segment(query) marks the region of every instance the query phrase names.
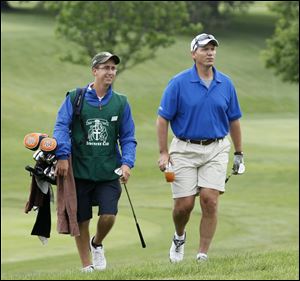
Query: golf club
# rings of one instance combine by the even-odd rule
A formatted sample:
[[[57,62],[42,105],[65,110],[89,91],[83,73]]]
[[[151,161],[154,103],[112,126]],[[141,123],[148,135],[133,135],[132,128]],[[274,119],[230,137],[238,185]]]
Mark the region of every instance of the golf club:
[[[226,178],[225,183],[225,185],[233,174],[233,172],[231,172]]]
[[[123,183],[128,198],[131,208],[134,218],[138,232],[143,249],[144,248],[146,248],[146,246],[145,242],[143,238],[143,236],[138,223],[137,220],[130,197],[125,183]],[[119,168],[114,171],[114,172],[121,177],[122,175],[122,170]]]

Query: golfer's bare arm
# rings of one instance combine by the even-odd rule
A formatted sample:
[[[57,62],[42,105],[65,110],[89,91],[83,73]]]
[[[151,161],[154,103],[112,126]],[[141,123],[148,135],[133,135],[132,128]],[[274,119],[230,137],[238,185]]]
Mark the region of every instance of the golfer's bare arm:
[[[158,143],[159,147],[160,157],[158,163],[159,161],[159,168],[162,170],[164,170],[169,161],[168,146],[168,129],[169,121],[160,116],[159,115],[156,122],[157,132]]]
[[[239,119],[235,120],[230,123],[230,134],[234,147],[235,151],[238,152],[242,152],[242,145],[241,128]]]

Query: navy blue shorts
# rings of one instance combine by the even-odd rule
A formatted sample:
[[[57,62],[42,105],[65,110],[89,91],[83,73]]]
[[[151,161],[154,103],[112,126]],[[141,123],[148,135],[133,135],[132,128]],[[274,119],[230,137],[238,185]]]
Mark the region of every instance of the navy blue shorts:
[[[97,182],[75,178],[76,189],[77,195],[77,218],[78,222],[82,222],[91,219],[93,214],[92,209],[93,206],[99,206],[98,215],[111,214],[116,215],[118,211],[118,202],[122,191],[119,179],[111,181],[103,182]]]

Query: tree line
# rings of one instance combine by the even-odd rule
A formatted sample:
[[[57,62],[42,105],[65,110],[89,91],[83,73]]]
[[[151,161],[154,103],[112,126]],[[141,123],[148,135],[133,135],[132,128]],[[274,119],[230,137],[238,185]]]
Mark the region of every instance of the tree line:
[[[56,30],[57,35],[75,43],[76,49],[69,51],[64,59],[75,63],[86,64],[94,54],[103,49],[116,53],[123,59],[119,71],[121,72],[154,57],[159,47],[165,48],[173,44],[178,34],[196,35],[204,31],[209,32],[219,26],[223,26],[230,21],[232,12],[239,10],[245,11],[255,1],[39,1],[39,5],[55,13],[57,25]],[[297,83],[299,82],[299,1],[273,1],[268,4],[270,10],[277,15],[277,20],[274,33],[271,38],[267,39],[267,48],[263,51],[263,55],[266,67],[273,69],[276,75],[280,76],[282,80]],[[9,1],[1,1],[1,10],[10,9]]]

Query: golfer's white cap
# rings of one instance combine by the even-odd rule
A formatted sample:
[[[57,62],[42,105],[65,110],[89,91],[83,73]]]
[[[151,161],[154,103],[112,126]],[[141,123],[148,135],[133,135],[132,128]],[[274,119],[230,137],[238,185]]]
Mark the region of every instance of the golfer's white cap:
[[[192,52],[196,50],[198,47],[202,47],[206,45],[211,42],[212,43],[216,46],[219,46],[219,44],[215,37],[214,36],[210,34],[203,33],[198,35],[192,40],[191,45],[191,50]]]

